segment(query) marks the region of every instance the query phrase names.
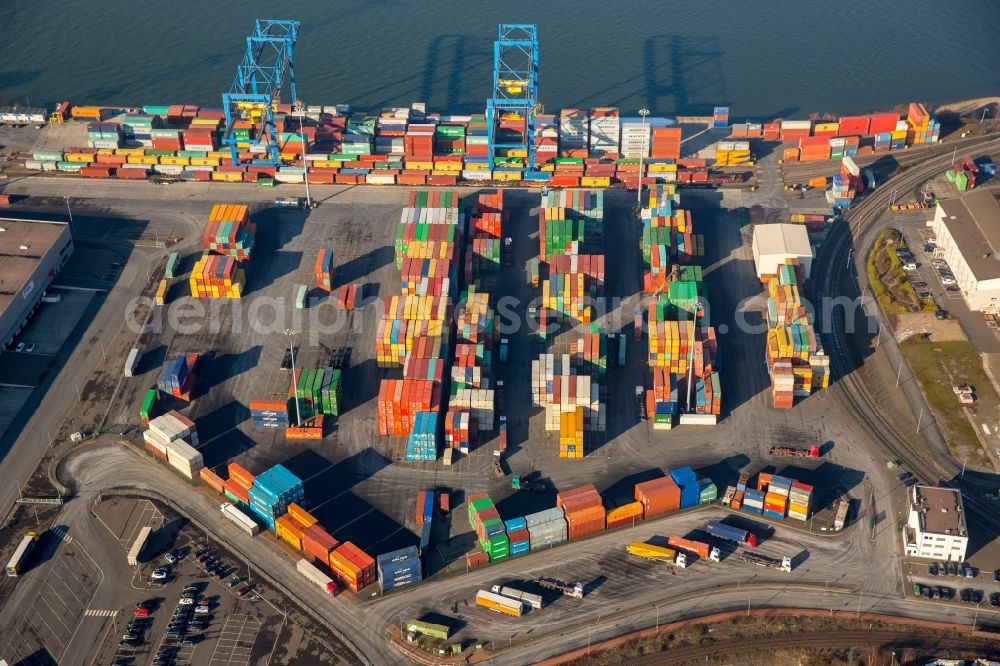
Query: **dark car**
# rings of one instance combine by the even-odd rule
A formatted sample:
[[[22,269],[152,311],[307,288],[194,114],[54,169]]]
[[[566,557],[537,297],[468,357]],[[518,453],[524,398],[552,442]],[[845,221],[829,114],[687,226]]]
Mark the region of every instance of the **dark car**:
[[[943,586],[939,586],[938,588],[941,598],[947,600],[953,599],[955,594],[954,589],[947,587]]]
[[[984,599],[984,592],[981,590],[972,590],[972,602],[976,604],[981,604]]]
[[[253,590],[251,585],[246,585],[238,589],[236,593],[238,597],[244,597]]]
[[[238,585],[243,582],[243,577],[234,577],[227,582],[227,587],[232,588]],[[997,571],[997,580],[1000,581],[1000,568]]]
[[[945,565],[949,574],[950,575],[955,576],[959,575],[958,568],[956,563],[951,562]]]
[[[991,607],[1000,607],[1000,593],[995,592],[990,595],[990,603]]]
[[[924,598],[931,599],[931,591],[929,586],[921,586],[920,594]]]
[[[950,285],[945,287],[946,291],[949,292],[958,292],[959,290],[958,286]]]
[[[970,603],[972,596],[972,589],[966,588],[961,590],[960,595],[960,599],[962,603]]]
[[[996,582],[1000,582],[1000,569],[996,569],[994,573],[994,579]]]
[[[911,282],[912,286],[917,289],[924,289],[928,286],[926,282],[922,281],[915,281]]]
[[[937,576],[938,574],[938,566],[934,563],[932,563],[928,565],[928,574],[931,576]]]
[[[945,310],[937,310],[935,313],[935,317],[939,320],[944,320],[948,319],[949,313]]]

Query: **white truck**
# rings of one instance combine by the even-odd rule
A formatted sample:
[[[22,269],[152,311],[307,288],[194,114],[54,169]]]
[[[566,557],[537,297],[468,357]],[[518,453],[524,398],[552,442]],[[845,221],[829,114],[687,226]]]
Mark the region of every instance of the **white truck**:
[[[224,503],[220,505],[221,513],[238,527],[245,533],[252,537],[259,533],[260,529],[256,522],[237,507],[231,503]]]
[[[495,594],[499,594],[514,599],[518,600],[536,609],[542,609],[542,597],[536,594],[530,593],[511,587],[498,585],[494,585],[490,590]]]
[[[134,347],[129,353],[124,366],[124,377],[133,377],[138,367],[140,356],[140,350]]]

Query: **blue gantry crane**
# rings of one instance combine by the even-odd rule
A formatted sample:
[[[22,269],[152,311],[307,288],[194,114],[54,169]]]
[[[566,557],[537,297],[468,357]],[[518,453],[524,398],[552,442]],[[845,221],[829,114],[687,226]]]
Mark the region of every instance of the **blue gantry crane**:
[[[538,51],[537,26],[533,24],[499,24],[498,38],[494,43],[493,89],[487,103],[487,120],[490,170],[494,168],[498,151],[524,156],[529,170],[535,165],[535,150],[533,138],[534,122],[537,101]],[[500,129],[500,120],[524,120],[524,132],[517,138]]]
[[[250,150],[259,156],[255,163],[279,165],[279,139],[274,122],[274,110],[280,99],[281,90],[287,78],[293,104],[297,99],[293,62],[293,48],[297,40],[299,21],[289,20],[257,19],[253,33],[246,38],[246,50],[230,90],[222,95],[226,124],[222,144],[229,147],[233,165],[238,163],[238,144],[251,146]],[[256,133],[233,126],[239,120],[253,121],[260,128]]]

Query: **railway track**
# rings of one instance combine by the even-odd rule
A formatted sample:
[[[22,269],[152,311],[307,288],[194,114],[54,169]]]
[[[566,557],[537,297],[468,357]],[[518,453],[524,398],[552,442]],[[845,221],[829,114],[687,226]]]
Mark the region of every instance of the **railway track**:
[[[892,454],[907,461],[915,473],[925,481],[955,478],[962,467],[950,454],[931,458],[900,433],[879,409],[868,387],[855,371],[857,367],[851,357],[845,332],[845,312],[843,308],[834,309],[829,327],[820,320],[822,308],[817,308],[817,320],[827,352],[831,354],[831,362],[836,384],[833,388],[847,407],[875,438],[886,446]],[[855,243],[862,247],[861,241],[870,233],[874,233],[878,220],[889,205],[892,194],[913,189],[951,164],[952,154],[947,152],[908,169],[864,198],[845,215],[846,224],[836,228],[823,248],[819,280],[814,281],[814,303],[822,303],[824,299],[841,295],[842,268],[847,264],[849,253]],[[1000,149],[1000,138],[980,140],[964,148],[968,152],[981,153],[985,151]],[[864,252],[857,252],[854,259],[858,277],[856,286],[860,286],[866,278]],[[933,420],[926,428],[932,437],[942,438]],[[884,315],[879,309],[877,315],[884,323]],[[985,514],[983,507],[977,507]]]
[[[874,631],[827,632],[789,636],[744,637],[710,645],[690,646],[670,649],[660,653],[629,659],[631,666],[657,666],[663,664],[675,664],[712,657],[751,653],[755,651],[783,649],[878,648],[896,650],[907,648],[941,651],[950,650],[982,657],[1000,657],[1000,644],[992,640],[965,636],[947,637],[935,637],[913,631]]]

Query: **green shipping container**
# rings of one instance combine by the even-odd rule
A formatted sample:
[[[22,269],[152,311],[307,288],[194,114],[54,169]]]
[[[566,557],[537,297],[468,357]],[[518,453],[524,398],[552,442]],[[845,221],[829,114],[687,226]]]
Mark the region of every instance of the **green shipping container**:
[[[165,270],[165,278],[171,279],[175,277],[175,272],[177,267],[179,256],[177,251],[171,253],[168,257]]]
[[[149,389],[147,392],[143,402],[140,408],[140,416],[143,420],[147,420],[152,417],[152,413],[155,408],[157,396],[157,389]]]

